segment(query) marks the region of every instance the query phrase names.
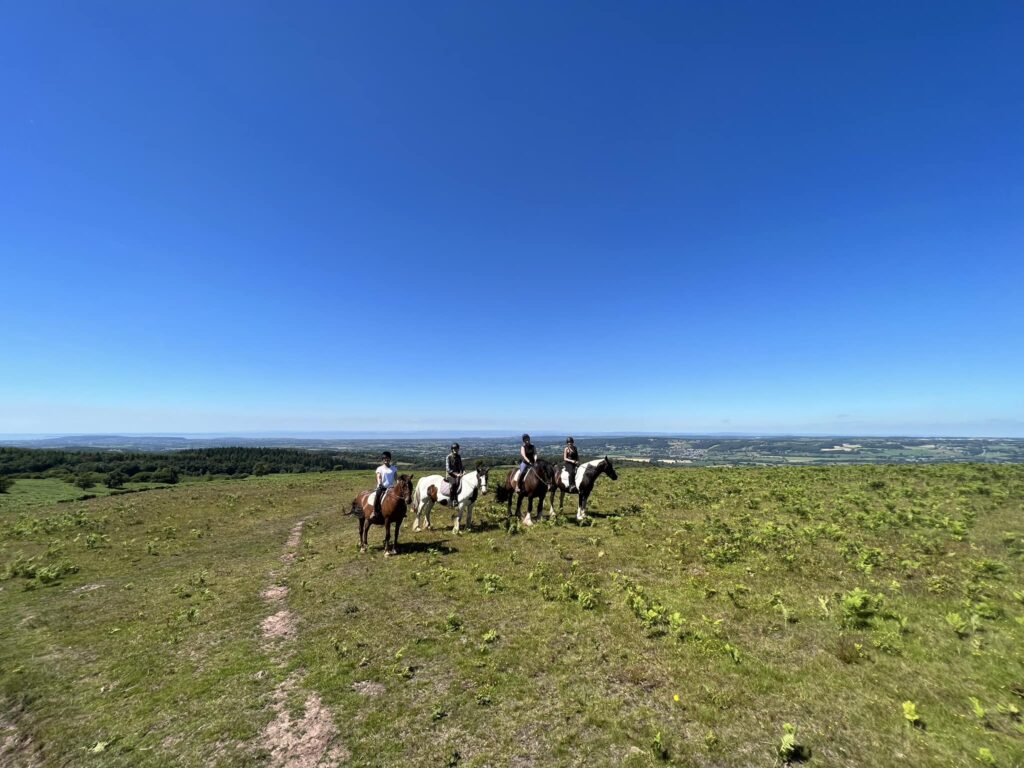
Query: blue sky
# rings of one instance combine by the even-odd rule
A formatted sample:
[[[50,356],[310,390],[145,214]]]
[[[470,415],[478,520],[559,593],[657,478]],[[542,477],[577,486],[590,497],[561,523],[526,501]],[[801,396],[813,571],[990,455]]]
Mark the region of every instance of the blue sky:
[[[1024,13],[1021,3],[458,3],[44,2],[8,4],[0,31],[0,329],[0,433],[496,429],[1024,436],[1024,74],[1020,54]]]

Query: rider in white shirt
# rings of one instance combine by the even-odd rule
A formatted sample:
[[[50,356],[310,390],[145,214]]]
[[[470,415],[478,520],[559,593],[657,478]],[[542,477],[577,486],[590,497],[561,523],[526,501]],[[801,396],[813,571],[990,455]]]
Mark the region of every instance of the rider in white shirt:
[[[374,498],[374,517],[378,519],[381,515],[380,505],[384,494],[394,485],[397,479],[397,467],[392,466],[392,455],[388,450],[382,453],[382,463],[376,470],[377,486]]]

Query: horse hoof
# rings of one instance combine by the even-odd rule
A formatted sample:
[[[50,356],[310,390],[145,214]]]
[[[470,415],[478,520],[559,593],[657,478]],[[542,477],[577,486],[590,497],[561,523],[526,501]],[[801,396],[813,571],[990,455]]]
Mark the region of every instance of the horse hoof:
[[[367,552],[367,548],[364,546],[360,546],[359,548],[359,552],[360,554],[364,554]]]
[[[393,554],[391,550],[385,550],[384,555],[386,557],[388,557],[392,555]]]

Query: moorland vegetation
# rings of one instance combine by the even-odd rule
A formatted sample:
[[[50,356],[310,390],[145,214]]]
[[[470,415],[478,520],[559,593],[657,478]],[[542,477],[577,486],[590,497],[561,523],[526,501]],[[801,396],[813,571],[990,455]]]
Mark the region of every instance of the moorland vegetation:
[[[962,465],[621,470],[619,482],[601,481],[593,494],[587,525],[566,516],[524,529],[487,496],[477,506],[478,529],[466,534],[404,532],[399,557],[384,559],[377,528],[368,554],[358,554],[356,521],[345,514],[355,492],[373,485],[368,472],[323,472],[184,484],[132,495],[0,511],[0,764],[16,750],[29,765],[279,765],[281,733],[318,755],[357,765],[628,765],[1015,766],[1024,763],[1024,466]]]

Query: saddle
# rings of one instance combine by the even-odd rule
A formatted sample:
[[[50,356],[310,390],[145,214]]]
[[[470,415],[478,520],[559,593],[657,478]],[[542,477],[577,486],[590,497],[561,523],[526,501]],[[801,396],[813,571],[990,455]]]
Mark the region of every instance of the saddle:
[[[457,493],[461,490],[461,483],[454,488],[448,479],[442,481],[438,490],[438,495],[437,502],[446,505],[450,503],[450,498],[453,491]]]
[[[511,482],[514,488],[518,484],[520,477],[520,470],[516,469],[512,477]],[[534,467],[527,467],[524,477],[532,471],[536,473]]]

